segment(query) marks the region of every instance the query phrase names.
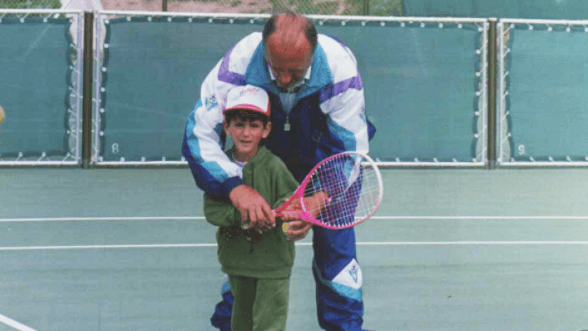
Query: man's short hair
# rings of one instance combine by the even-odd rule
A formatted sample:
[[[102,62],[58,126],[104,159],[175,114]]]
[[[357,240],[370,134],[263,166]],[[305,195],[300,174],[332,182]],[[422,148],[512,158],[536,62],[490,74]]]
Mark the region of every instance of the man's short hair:
[[[315,50],[317,45],[317,32],[315,27],[313,23],[307,18],[291,10],[283,10],[273,14],[265,25],[262,34],[264,44],[267,44],[267,41],[271,35],[276,29],[276,22],[279,16],[285,15],[289,16],[293,19],[300,19],[305,21],[304,27],[303,31],[305,35],[311,46],[312,54]]]

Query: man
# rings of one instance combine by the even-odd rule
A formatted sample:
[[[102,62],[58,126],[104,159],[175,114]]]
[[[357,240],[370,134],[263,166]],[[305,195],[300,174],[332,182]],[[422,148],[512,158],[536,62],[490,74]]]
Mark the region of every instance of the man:
[[[366,119],[363,87],[354,56],[346,46],[331,37],[318,35],[313,24],[303,16],[290,12],[274,14],[265,26],[263,33],[252,33],[237,43],[215,67],[203,82],[200,99],[188,119],[184,138],[183,151],[198,186],[211,196],[229,199],[239,211],[242,217],[258,228],[271,228],[275,226],[275,218],[268,203],[254,190],[242,184],[240,168],[229,160],[223,152],[224,139],[221,135],[222,111],[226,104],[227,93],[232,87],[249,84],[263,88],[268,92],[272,109],[272,130],[265,146],[283,160],[298,182],[322,159],[339,152],[353,150],[368,152],[370,137],[375,131]],[[317,311],[320,326],[327,330],[361,330],[363,321],[362,276],[356,257],[354,229],[331,230],[313,227],[313,245],[314,249],[313,272],[316,281]],[[223,330],[229,330],[231,297],[229,286],[223,286],[223,302],[219,303],[212,319],[213,325]],[[287,231],[291,240],[303,239],[312,225],[302,221],[293,221]]]

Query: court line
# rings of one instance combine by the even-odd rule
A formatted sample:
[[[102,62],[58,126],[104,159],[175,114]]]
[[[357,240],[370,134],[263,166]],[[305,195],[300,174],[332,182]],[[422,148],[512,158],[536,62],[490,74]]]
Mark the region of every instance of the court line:
[[[370,219],[389,220],[557,220],[588,220],[588,216],[374,216]],[[168,217],[73,217],[51,218],[0,218],[0,223],[5,222],[62,222],[85,221],[122,221],[126,222],[131,221],[204,221],[205,217],[201,216],[187,217],[177,217],[172,216]]]
[[[21,323],[7,317],[1,314],[0,315],[0,323],[7,325],[17,330],[22,331],[37,331]]]
[[[184,221],[205,220],[205,217],[176,217],[170,216],[172,217],[73,217],[51,218],[0,218],[0,222],[62,222],[85,221]]]
[[[535,220],[539,219],[544,220],[560,219],[567,220],[588,220],[588,216],[374,216],[369,219],[399,220]]]
[[[445,241],[435,242],[401,241],[399,242],[357,242],[356,246],[548,246],[565,245],[588,246],[588,241]],[[67,250],[102,249],[142,249],[165,248],[203,248],[218,247],[214,242],[207,244],[148,244],[126,245],[83,245],[61,246],[24,246],[0,247],[0,251],[21,251],[44,250]],[[312,246],[311,242],[295,243],[296,246]]]

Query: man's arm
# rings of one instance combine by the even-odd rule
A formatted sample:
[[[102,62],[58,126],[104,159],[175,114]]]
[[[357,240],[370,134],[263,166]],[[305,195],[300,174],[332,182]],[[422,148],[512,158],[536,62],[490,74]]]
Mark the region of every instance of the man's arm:
[[[335,80],[333,86],[328,86],[321,91],[319,96],[322,110],[328,117],[327,124],[331,133],[343,145],[339,146],[328,146],[332,153],[351,151],[369,152],[369,140],[368,123],[365,112],[365,100],[362,80],[357,67],[357,62],[351,50],[340,42],[323,35],[319,35],[319,42],[324,43],[323,49],[338,52],[338,56],[332,57],[338,59],[339,63],[331,69],[338,68],[333,74]],[[290,222],[288,233],[292,241],[304,238],[311,227],[309,223],[300,220]],[[324,197],[318,199],[309,197],[305,203],[319,205]],[[327,158],[329,154],[319,155],[319,158]],[[290,211],[295,211],[297,207],[293,207]],[[321,210],[318,206],[315,210]]]
[[[201,96],[188,118],[186,123],[182,148],[182,153],[189,165],[197,185],[201,189],[212,198],[227,198],[231,190],[235,187],[242,184],[240,167],[230,161],[222,149],[221,135],[223,118],[222,111],[226,103],[226,95],[232,85],[219,81],[217,77],[220,66],[220,61],[203,82],[201,90]]]
[[[222,149],[221,135],[223,118],[222,111],[226,104],[226,97],[229,90],[233,87],[241,84],[240,75],[245,73],[247,60],[239,61],[242,57],[246,57],[248,47],[254,44],[256,36],[250,35],[237,44],[215,67],[209,74],[203,83],[201,89],[201,96],[194,109],[189,116],[186,125],[182,149],[182,153],[189,165],[197,186],[210,196],[216,198],[229,198],[245,220],[251,217],[253,222],[271,223],[275,222],[273,215],[267,217],[267,210],[271,210],[266,201],[256,192],[243,186],[241,168],[229,160]],[[231,62],[231,56],[234,52],[239,54],[235,63]],[[226,72],[232,69],[236,72]]]
[[[324,35],[319,35],[319,41],[325,50],[333,53],[330,57],[337,60],[337,65],[330,65],[334,79],[333,85],[321,90],[319,97],[322,111],[328,116],[327,123],[330,133],[343,145],[339,146],[330,146],[333,153],[348,151],[358,151],[368,154],[370,134],[368,130],[368,122],[365,111],[365,97],[362,79],[357,67],[357,61],[351,50],[340,41]],[[331,155],[322,155],[326,158]]]

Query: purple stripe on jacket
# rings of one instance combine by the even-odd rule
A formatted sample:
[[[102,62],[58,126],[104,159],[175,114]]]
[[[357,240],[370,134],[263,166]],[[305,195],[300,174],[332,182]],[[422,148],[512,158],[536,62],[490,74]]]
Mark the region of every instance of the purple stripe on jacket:
[[[232,84],[241,86],[245,85],[245,79],[243,75],[229,71],[230,56],[234,48],[234,47],[227,52],[222,61],[219,70],[218,77],[219,81],[221,81]]]
[[[350,89],[354,89],[361,90],[363,87],[361,77],[358,72],[358,75],[356,76],[332,85],[327,86],[321,89],[319,96],[320,104]]]

